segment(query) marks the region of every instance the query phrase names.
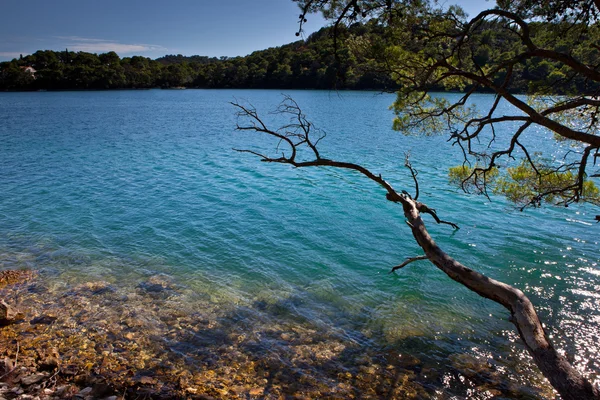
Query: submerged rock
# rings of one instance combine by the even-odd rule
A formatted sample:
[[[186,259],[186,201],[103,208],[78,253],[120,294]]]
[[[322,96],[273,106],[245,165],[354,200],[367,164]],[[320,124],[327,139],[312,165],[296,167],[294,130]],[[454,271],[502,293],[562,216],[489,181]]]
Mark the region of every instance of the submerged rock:
[[[104,281],[95,281],[93,282],[87,282],[75,288],[75,290],[78,294],[84,291],[89,291],[91,294],[96,295],[104,294],[108,292],[114,292],[115,290],[108,282]]]
[[[14,308],[7,304],[4,300],[0,299],[0,325],[7,325],[12,323],[22,318],[22,314]]]
[[[9,285],[24,283],[36,276],[36,272],[29,270],[4,270],[0,272],[0,289],[1,289]],[[0,325],[7,325],[15,322],[23,318],[23,314],[14,307],[8,304],[4,299],[0,299]]]
[[[36,276],[36,272],[29,270],[5,270],[0,272],[0,289],[6,286],[15,284],[24,283],[32,279]]]
[[[247,306],[207,300],[203,297],[187,297],[186,287],[173,282],[167,275],[155,275],[142,281],[109,283],[102,281],[68,283],[64,278],[59,285],[47,284],[48,291],[30,291],[8,285],[0,293],[9,313],[9,304],[14,304],[24,311],[30,323],[12,324],[1,329],[0,337],[0,372],[12,392],[7,398],[24,395],[45,398],[107,399],[126,398],[267,399],[290,398],[431,398],[440,387],[443,371],[436,375],[426,362],[401,352],[363,344],[307,320],[281,318]],[[462,374],[472,387],[483,387],[489,392],[518,397],[523,391],[509,392],[492,380],[471,382],[470,374]],[[456,370],[470,370],[471,360],[456,356],[452,361]]]
[[[141,282],[137,286],[141,293],[148,295],[154,299],[164,299],[177,294],[178,287],[173,282],[169,276],[162,274],[150,276],[147,281]]]
[[[32,325],[42,324],[43,325],[49,325],[55,322],[56,321],[57,317],[47,315],[43,315],[43,316],[36,317],[31,320],[30,323]]]
[[[23,385],[27,386],[32,385],[41,381],[49,376],[47,373],[36,373],[34,374],[25,376],[20,379],[20,381]]]

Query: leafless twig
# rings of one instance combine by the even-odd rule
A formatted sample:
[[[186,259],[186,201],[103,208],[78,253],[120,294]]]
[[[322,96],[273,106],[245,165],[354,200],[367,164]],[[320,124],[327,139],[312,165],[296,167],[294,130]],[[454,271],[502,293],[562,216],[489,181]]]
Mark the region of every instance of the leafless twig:
[[[14,363],[12,369],[4,374],[5,375],[0,376],[0,379],[2,379],[7,376],[14,372],[17,367],[18,362],[19,348],[19,343],[17,340],[16,347],[16,351]]]
[[[393,267],[389,272],[390,274],[394,272],[399,269],[400,269],[413,262],[420,260],[426,260],[429,258],[425,255],[420,255],[422,256],[417,256],[409,258],[408,257],[405,261],[398,265]]]

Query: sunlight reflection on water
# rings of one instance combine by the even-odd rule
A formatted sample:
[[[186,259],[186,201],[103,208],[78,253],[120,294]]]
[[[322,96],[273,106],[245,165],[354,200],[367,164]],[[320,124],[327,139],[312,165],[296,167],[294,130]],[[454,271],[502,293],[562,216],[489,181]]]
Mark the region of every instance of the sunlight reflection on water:
[[[465,290],[427,263],[416,263],[393,275],[388,274],[390,267],[419,251],[406,229],[401,211],[370,184],[347,172],[273,167],[231,151],[249,144],[247,136],[233,133],[233,111],[227,103],[235,96],[248,98],[265,113],[281,99],[277,91],[169,91],[74,93],[0,93],[0,142],[0,237],[1,269],[28,268],[40,270],[43,278],[59,293],[89,282],[106,281],[120,294],[135,293],[141,305],[139,285],[156,275],[169,277],[183,291],[170,301],[169,311],[182,308],[190,312],[223,313],[219,332],[192,333],[192,321],[173,351],[194,359],[198,346],[241,340],[248,355],[286,347],[280,362],[293,365],[294,349],[284,344],[282,324],[302,331],[302,362],[310,351],[310,343],[329,360],[346,356],[344,368],[357,368],[360,349],[376,358],[389,353],[410,355],[420,361],[411,369],[415,380],[430,393],[440,389],[462,396],[490,385],[507,397],[516,396],[528,385],[548,388],[531,364],[502,308]],[[529,210],[520,214],[502,199],[466,196],[447,184],[447,168],[457,162],[457,155],[440,137],[423,140],[392,133],[388,108],[394,96],[350,92],[330,97],[327,92],[301,91],[292,94],[312,119],[329,133],[322,152],[336,158],[359,162],[381,173],[398,187],[411,180],[397,156],[409,149],[421,174],[423,200],[462,228],[457,232],[426,222],[439,244],[465,264],[527,291],[558,345],[574,356],[575,365],[599,379],[600,283],[598,244],[589,208]],[[260,138],[252,142],[258,149],[271,149],[274,145]],[[248,328],[253,330],[242,339],[222,339]],[[483,107],[493,97],[477,95]],[[323,372],[322,380],[335,379]],[[523,138],[539,144],[539,138]]]

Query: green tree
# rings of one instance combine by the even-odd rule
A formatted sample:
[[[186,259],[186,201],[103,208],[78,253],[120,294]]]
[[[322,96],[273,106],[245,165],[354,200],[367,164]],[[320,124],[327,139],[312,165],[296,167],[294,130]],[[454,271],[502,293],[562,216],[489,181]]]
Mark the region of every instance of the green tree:
[[[595,198],[598,189],[588,180],[589,170],[600,148],[597,113],[600,106],[598,99],[600,54],[594,48],[598,4],[590,0],[571,2],[557,0],[500,2],[501,8],[487,10],[469,20],[459,8],[440,9],[426,1],[412,0],[296,0],[301,9],[300,30],[309,13],[319,11],[332,20],[335,27],[373,15],[386,26],[386,35],[372,38],[363,48],[373,64],[388,71],[400,87],[393,108],[396,114],[394,128],[406,134],[448,134],[450,141],[462,150],[465,160],[461,182],[464,188],[487,194],[488,184],[492,179],[500,179],[499,191],[526,205],[539,206],[543,200],[555,201],[564,205]],[[296,167],[330,167],[352,170],[375,182],[385,190],[387,200],[400,204],[410,229],[423,254],[409,259],[396,268],[418,260],[428,260],[454,280],[482,296],[497,302],[509,310],[522,340],[538,367],[564,399],[600,398],[600,390],[583,377],[553,345],[537,315],[534,306],[522,291],[473,271],[443,251],[428,233],[421,214],[431,214],[437,223],[449,223],[440,219],[435,212],[420,201],[416,173],[407,159],[406,164],[415,179],[415,195],[396,190],[380,176],[359,165],[325,158],[319,151],[317,145],[321,139],[295,102],[287,97],[277,111],[291,117],[294,122],[283,129],[270,129],[261,119],[254,108],[235,103],[243,122],[237,128],[271,136],[290,148],[277,157],[248,150],[265,162],[289,164]],[[549,162],[535,158],[520,140],[524,132],[537,126],[552,131],[556,137],[575,142],[579,146],[561,159],[568,160],[557,165],[555,158]],[[541,85],[532,85],[529,101],[514,95],[513,79],[522,71],[535,65],[560,78],[557,69],[567,78],[563,83],[544,80]],[[517,122],[519,126],[505,148],[494,146],[495,130],[501,124]],[[477,90],[495,93],[495,101],[491,109],[481,110],[468,102]],[[554,31],[535,36],[536,26],[531,17],[548,17]],[[434,93],[440,89],[463,91],[461,99],[454,104]],[[499,101],[506,101],[519,110],[513,115],[496,115]],[[542,97],[551,85],[560,85],[569,97]],[[519,155],[522,159],[518,165],[510,167],[509,161]],[[506,174],[498,175],[499,165],[509,167]],[[584,82],[584,86],[572,91],[578,78]],[[549,46],[552,40],[567,47]],[[493,53],[485,52],[485,46],[493,46]],[[498,32],[490,32],[490,25]]]
[[[11,62],[5,63],[0,71],[0,88],[6,90],[31,90],[35,81],[34,75],[24,69],[24,66],[21,66],[17,60],[12,60]]]

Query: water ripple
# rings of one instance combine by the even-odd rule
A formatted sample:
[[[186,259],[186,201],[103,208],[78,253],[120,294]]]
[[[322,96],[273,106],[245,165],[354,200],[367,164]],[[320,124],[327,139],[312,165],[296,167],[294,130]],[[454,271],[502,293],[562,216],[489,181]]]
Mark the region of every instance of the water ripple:
[[[362,346],[390,346],[450,368],[464,368],[466,353],[480,360],[493,358],[497,369],[518,382],[520,369],[534,370],[517,343],[504,310],[459,286],[427,263],[413,263],[394,276],[388,274],[390,267],[420,252],[405,226],[401,208],[384,200],[384,191],[351,172],[325,169],[295,169],[261,163],[252,157],[234,152],[232,148],[273,149],[267,138],[248,139],[247,135],[233,132],[234,116],[228,102],[234,97],[247,97],[264,112],[280,101],[277,91],[181,91],[186,93],[147,91],[110,93],[0,93],[0,251],[2,268],[36,268],[63,282],[97,279],[134,283],[150,275],[165,273],[194,292],[224,304],[244,306],[243,318],[308,321]],[[525,290],[532,298],[559,345],[576,355],[575,364],[597,375],[600,332],[600,257],[590,208],[518,211],[502,199],[466,196],[447,184],[447,167],[455,164],[459,157],[438,136],[424,140],[399,135],[391,130],[391,114],[387,109],[394,96],[352,92],[330,97],[326,92],[302,91],[292,94],[316,124],[329,132],[322,151],[330,157],[363,163],[400,188],[412,180],[397,156],[409,149],[422,179],[422,198],[447,219],[460,223],[462,230],[455,232],[426,220],[432,233],[445,249],[467,265]],[[461,386],[453,374],[434,379]],[[480,95],[481,103],[492,101],[492,96]]]

